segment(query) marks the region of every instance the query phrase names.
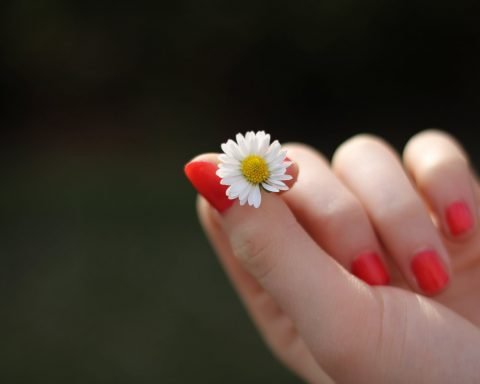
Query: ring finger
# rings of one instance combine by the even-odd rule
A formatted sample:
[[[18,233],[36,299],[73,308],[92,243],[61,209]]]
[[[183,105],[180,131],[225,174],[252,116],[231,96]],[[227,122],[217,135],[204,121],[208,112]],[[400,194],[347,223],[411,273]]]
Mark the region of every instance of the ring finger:
[[[333,168],[338,175],[362,203],[389,253],[395,260],[405,278],[413,288],[428,295],[437,294],[447,286],[449,279],[449,263],[447,252],[439,235],[421,198],[417,193],[404,171],[398,158],[387,144],[380,140],[366,134],[352,138],[339,147],[333,158]]]

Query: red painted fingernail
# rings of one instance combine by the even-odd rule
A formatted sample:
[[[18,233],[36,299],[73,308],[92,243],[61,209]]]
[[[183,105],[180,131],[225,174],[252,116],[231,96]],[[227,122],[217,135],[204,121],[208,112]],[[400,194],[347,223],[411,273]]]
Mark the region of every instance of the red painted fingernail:
[[[413,258],[411,263],[411,267],[420,288],[427,294],[435,294],[442,290],[447,284],[449,280],[449,277],[437,253],[432,250],[426,250],[417,253]]]
[[[216,175],[217,167],[215,164],[203,161],[193,161],[185,165],[184,171],[187,177],[197,191],[199,193],[216,209],[220,212],[223,212],[233,205],[234,200],[229,200],[226,194],[227,186],[220,184],[221,179]]]
[[[466,233],[472,228],[474,223],[472,215],[466,203],[462,201],[458,201],[451,204],[447,207],[445,215],[448,226],[452,235],[457,237]]]
[[[364,252],[357,256],[355,260],[352,262],[351,269],[353,274],[361,279],[367,283],[371,285],[387,285],[390,280],[388,272],[379,256],[374,252]]]

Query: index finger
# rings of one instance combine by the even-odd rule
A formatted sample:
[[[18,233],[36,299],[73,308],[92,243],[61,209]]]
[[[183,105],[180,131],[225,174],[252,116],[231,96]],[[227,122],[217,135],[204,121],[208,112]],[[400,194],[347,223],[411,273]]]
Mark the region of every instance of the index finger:
[[[224,208],[219,216],[219,222],[231,245],[234,254],[243,266],[263,287],[269,293],[292,320],[317,360],[332,377],[345,381],[354,380],[355,370],[354,366],[349,372],[338,370],[338,362],[347,359],[354,362],[357,369],[365,365],[370,366],[376,357],[364,352],[375,348],[379,340],[381,329],[381,305],[373,290],[346,271],[325,252],[317,244],[303,229],[283,199],[273,194],[264,194],[261,207],[257,209],[236,204]],[[362,333],[357,329],[358,317],[362,317]],[[215,170],[214,163],[208,177],[212,178]],[[222,186],[213,183],[209,187],[218,189]],[[207,175],[207,168],[203,167],[203,177]]]

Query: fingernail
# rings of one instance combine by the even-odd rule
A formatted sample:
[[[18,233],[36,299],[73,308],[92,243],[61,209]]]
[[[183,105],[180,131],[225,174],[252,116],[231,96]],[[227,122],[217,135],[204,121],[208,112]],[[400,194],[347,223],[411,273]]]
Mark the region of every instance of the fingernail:
[[[449,277],[437,253],[432,250],[426,250],[417,253],[413,258],[411,263],[411,267],[420,288],[427,294],[433,294],[437,293],[445,287],[449,281]]]
[[[363,252],[354,259],[351,266],[352,273],[367,283],[371,285],[387,285],[390,279],[387,270],[379,256],[374,252]]]
[[[473,226],[473,218],[470,210],[465,202],[461,201],[456,201],[448,206],[446,210],[446,220],[450,231],[453,236],[459,236],[464,234],[468,232]]]
[[[185,165],[184,171],[186,176],[197,191],[200,194],[219,212],[223,212],[233,205],[234,200],[229,200],[226,194],[227,186],[220,184],[220,179],[216,174],[217,166],[213,163],[202,161],[193,161]]]

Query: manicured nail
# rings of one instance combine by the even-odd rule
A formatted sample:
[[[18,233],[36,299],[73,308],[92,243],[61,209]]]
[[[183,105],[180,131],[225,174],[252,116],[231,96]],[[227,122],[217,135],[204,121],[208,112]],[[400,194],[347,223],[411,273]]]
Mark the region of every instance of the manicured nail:
[[[427,294],[435,294],[442,290],[447,284],[449,280],[449,277],[437,253],[432,250],[426,250],[417,253],[413,258],[411,263],[411,267],[420,288]]]
[[[352,263],[351,268],[353,274],[367,283],[371,285],[387,285],[390,279],[387,270],[379,256],[374,252],[363,252],[355,258]]]
[[[216,174],[217,166],[213,163],[202,161],[193,161],[185,165],[184,171],[187,177],[199,194],[201,194],[218,212],[223,212],[233,205],[234,200],[229,200],[226,194],[227,186],[220,184],[220,179]]]
[[[450,231],[453,236],[460,236],[470,231],[474,223],[472,215],[470,210],[465,202],[461,201],[456,201],[448,206],[445,214],[447,223]]]

